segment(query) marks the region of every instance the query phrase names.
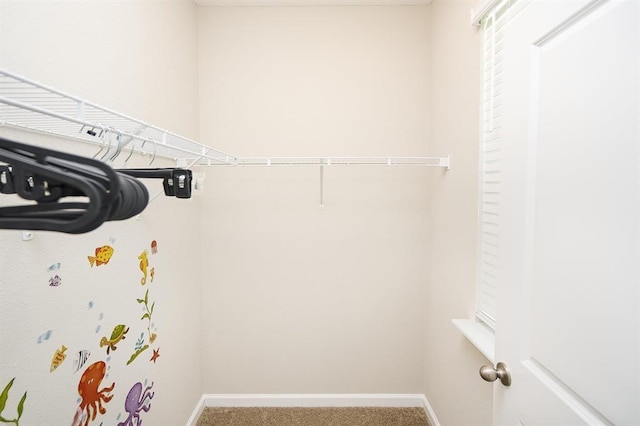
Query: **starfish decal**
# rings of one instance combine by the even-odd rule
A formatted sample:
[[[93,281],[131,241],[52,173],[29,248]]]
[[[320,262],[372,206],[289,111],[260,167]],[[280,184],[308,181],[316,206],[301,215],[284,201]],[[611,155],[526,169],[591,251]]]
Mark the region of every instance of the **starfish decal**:
[[[156,349],[153,349],[153,354],[150,360],[154,362],[155,365],[157,359],[160,356],[159,351],[159,347],[156,351]]]

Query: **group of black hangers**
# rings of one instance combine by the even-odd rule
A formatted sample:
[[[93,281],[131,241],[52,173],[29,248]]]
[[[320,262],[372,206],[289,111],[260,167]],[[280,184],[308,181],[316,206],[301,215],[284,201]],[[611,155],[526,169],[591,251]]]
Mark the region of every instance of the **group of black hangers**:
[[[0,229],[47,230],[75,234],[89,232],[107,221],[128,219],[141,213],[149,203],[149,194],[145,185],[135,178],[162,178],[166,195],[189,199],[191,195],[192,172],[184,169],[126,169],[116,170],[98,160],[16,142],[0,137],[0,162],[6,164],[0,166],[0,194],[15,194],[33,203],[4,207],[0,207]],[[63,202],[64,197],[83,197],[89,200],[76,198]]]

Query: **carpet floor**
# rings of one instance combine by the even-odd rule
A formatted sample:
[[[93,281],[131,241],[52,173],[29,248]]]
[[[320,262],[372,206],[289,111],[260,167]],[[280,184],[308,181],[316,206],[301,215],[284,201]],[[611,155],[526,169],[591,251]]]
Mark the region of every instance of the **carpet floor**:
[[[424,409],[418,408],[374,407],[315,407],[311,408],[295,407],[206,407],[198,420],[197,426],[429,426]]]

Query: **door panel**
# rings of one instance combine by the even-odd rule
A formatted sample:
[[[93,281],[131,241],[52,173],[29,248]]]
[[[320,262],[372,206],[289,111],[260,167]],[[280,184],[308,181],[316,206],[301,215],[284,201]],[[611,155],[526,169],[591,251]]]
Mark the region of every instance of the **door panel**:
[[[638,0],[584,1],[555,1],[533,1],[512,20],[505,35],[504,94],[505,120],[505,164],[509,164],[504,174],[505,200],[503,211],[505,242],[501,260],[501,274],[496,356],[513,369],[513,384],[509,389],[496,385],[495,416],[497,424],[640,424],[640,304],[639,261],[640,175],[638,166],[640,130],[639,85],[640,33],[639,4]]]

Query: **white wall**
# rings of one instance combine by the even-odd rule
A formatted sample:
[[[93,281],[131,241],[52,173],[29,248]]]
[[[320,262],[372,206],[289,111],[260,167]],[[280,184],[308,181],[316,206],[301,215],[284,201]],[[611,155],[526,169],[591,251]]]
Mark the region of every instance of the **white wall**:
[[[319,210],[319,168],[275,168],[207,170],[207,196],[203,201],[203,248],[204,304],[204,391],[209,393],[418,392],[422,390],[424,349],[424,304],[427,275],[427,179],[434,170],[410,168],[325,168],[325,210]],[[201,138],[206,143],[240,155],[416,156],[447,153],[429,150],[429,7],[344,7],[202,8],[199,12]]]
[[[198,199],[179,200],[162,196],[147,207],[140,221],[109,222],[89,233],[75,236],[60,233],[36,232],[34,241],[22,242],[20,231],[0,230],[0,389],[16,377],[3,417],[13,418],[21,394],[28,392],[21,425],[71,424],[78,402],[78,384],[85,369],[95,361],[106,361],[110,368],[99,389],[115,384],[112,400],[103,404],[107,411],[91,424],[115,424],[126,419],[124,401],[134,382],[153,384],[151,410],[140,414],[146,424],[181,424],[186,421],[201,393],[200,256],[200,211]],[[182,134],[198,138],[196,6],[190,0],[160,1],[5,1],[0,1],[0,63],[1,67]],[[148,344],[149,338],[138,297],[142,299],[149,288],[149,303],[155,302],[152,328],[158,339],[130,365],[126,365],[142,332]],[[0,134],[92,156],[96,148],[21,133],[0,126]],[[158,255],[149,255],[150,267],[155,267],[155,282],[141,286],[138,254],[149,249],[151,240],[158,240]],[[109,336],[114,325],[122,323],[130,327],[127,336],[109,356],[99,345],[100,337]],[[106,243],[114,247],[114,255],[107,265],[91,268],[86,258]],[[56,371],[49,372],[53,353],[63,345],[68,348],[66,359]],[[91,356],[83,368],[76,372],[72,364],[79,350],[90,350]],[[63,278],[60,287],[50,287],[48,281],[54,274]],[[148,183],[152,195],[162,188],[159,180]],[[150,361],[153,348],[161,353],[155,364]],[[52,272],[47,268],[59,262],[61,268]],[[3,196],[0,202],[8,204],[11,197]],[[51,330],[50,338],[37,340]]]
[[[468,25],[468,11],[475,1],[436,1],[430,6],[399,7],[199,8],[189,1],[4,1],[0,2],[0,66],[124,112],[238,155],[453,155],[452,171],[408,168],[325,168],[325,210],[319,210],[319,173],[317,168],[207,169],[206,196],[183,204],[162,198],[150,205],[141,222],[110,223],[85,236],[37,233],[34,242],[21,242],[19,231],[0,231],[0,310],[3,326],[0,330],[0,387],[16,376],[8,410],[24,390],[29,390],[23,424],[69,423],[76,405],[78,376],[69,369],[48,373],[50,360],[56,345],[94,346],[95,312],[86,308],[89,299],[103,303],[105,320],[138,322],[131,307],[140,289],[135,256],[154,238],[160,242],[157,320],[161,357],[155,365],[112,366],[117,394],[103,419],[110,421],[122,412],[123,393],[134,381],[155,380],[156,395],[144,422],[177,425],[186,419],[201,392],[425,392],[443,424],[491,424],[491,386],[481,381],[476,370],[485,360],[451,325],[450,318],[470,317],[474,305],[479,58],[479,34]],[[119,246],[110,269],[87,269],[85,256],[112,237]],[[50,293],[48,266],[63,259],[65,275],[59,293]],[[45,328],[54,330],[49,340],[36,343]],[[120,347],[128,351],[134,340],[133,331]]]
[[[491,425],[492,397],[492,385],[481,380],[478,370],[481,365],[488,364],[486,358],[459,333],[451,323],[452,318],[472,318],[475,310],[476,243],[477,223],[477,188],[479,129],[481,31],[469,25],[469,10],[476,4],[475,0],[435,0],[430,7],[432,16],[432,34],[430,47],[431,71],[431,126],[430,130],[431,148],[434,152],[444,150],[452,156],[452,170],[434,177],[429,183],[429,270],[426,324],[425,375],[424,391],[443,425]]]

